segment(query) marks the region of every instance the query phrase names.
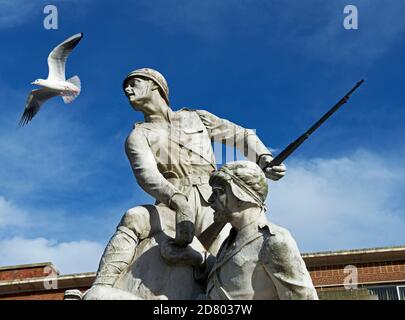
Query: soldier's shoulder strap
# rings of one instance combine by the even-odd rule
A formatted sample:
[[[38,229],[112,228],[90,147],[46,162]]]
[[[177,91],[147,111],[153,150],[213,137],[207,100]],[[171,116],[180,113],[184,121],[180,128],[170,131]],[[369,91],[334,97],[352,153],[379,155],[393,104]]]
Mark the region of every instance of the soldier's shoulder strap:
[[[143,127],[141,126],[145,123],[142,121],[138,121],[140,122],[135,122],[133,125],[133,129]]]
[[[180,109],[179,108],[178,112],[185,111],[196,111],[196,109],[188,108],[189,107],[184,107]]]
[[[141,122],[138,122],[134,123],[133,130],[133,131],[136,130],[141,130],[145,129],[150,130],[153,128],[154,128],[154,124],[152,123],[140,121]]]
[[[184,108],[179,109],[177,112],[181,118],[189,124],[189,125],[194,124],[199,126],[203,126],[203,123],[198,113],[199,109]]]

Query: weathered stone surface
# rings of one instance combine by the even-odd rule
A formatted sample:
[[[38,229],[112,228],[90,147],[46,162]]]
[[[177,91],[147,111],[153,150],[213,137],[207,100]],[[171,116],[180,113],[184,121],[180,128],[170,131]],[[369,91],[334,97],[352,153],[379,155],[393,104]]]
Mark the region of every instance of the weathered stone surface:
[[[167,239],[168,235],[162,232],[152,238],[147,239],[141,242],[137,248],[133,263],[129,269],[120,277],[114,287],[130,292],[143,299],[168,299],[172,300],[185,299],[195,300],[199,295],[204,293],[202,288],[196,283],[193,277],[193,267],[185,265],[170,265],[163,260],[160,253],[159,243],[161,243]],[[192,246],[199,251],[203,250],[201,245],[195,237]],[[171,233],[172,238],[175,235]]]

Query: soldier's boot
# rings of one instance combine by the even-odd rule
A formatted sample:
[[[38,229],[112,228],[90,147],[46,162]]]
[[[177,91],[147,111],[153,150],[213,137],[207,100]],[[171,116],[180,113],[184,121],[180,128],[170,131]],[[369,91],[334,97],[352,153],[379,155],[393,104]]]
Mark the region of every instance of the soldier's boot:
[[[112,287],[120,275],[129,265],[132,262],[138,242],[138,238],[133,231],[124,226],[119,226],[117,230],[110,240],[102,256],[97,273],[96,278],[93,285],[100,285]]]

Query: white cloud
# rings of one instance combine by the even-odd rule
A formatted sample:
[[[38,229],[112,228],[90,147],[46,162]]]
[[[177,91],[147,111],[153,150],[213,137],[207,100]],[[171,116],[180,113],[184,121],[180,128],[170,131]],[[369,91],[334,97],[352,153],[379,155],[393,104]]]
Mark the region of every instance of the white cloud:
[[[22,264],[26,264],[50,261],[60,270],[62,274],[85,272],[92,272],[96,271],[104,246],[95,241],[81,240],[65,242],[46,239],[43,237],[29,237],[33,234],[45,234],[48,238],[50,233],[54,234],[71,233],[71,239],[76,239],[83,235],[77,234],[79,227],[84,225],[82,220],[90,218],[88,217],[80,218],[68,217],[61,212],[39,212],[37,209],[29,213],[0,195],[0,229],[2,236],[0,239],[0,266]],[[99,221],[92,224],[86,224],[96,228],[101,227]],[[16,234],[24,234],[24,237],[18,236],[12,236]]]
[[[4,198],[5,197],[0,196],[0,230],[5,227],[14,226],[19,226],[19,227],[28,225],[27,224],[27,213],[19,208],[9,201]]]
[[[26,264],[50,261],[64,274],[96,271],[104,248],[108,238],[112,235],[121,215],[120,208],[106,207],[95,209],[82,215],[69,215],[62,211],[30,209],[28,211],[0,196],[0,266],[20,264]],[[94,238],[101,239],[101,241],[87,240]]]
[[[13,238],[0,241],[0,257],[1,265],[29,264],[34,263],[51,261],[60,270],[61,274],[67,274],[85,272],[96,272],[98,264],[104,248],[102,245],[96,242],[88,241],[57,242],[43,238],[37,238],[31,239],[18,237]]]
[[[288,167],[287,176],[279,182],[270,184],[270,193],[268,198],[269,214],[269,219],[289,229],[297,241],[302,251],[323,251],[397,245],[405,245],[405,205],[403,197],[405,190],[405,171],[402,165],[387,160],[380,155],[364,151],[359,151],[347,157],[336,159],[319,159],[292,161]]]

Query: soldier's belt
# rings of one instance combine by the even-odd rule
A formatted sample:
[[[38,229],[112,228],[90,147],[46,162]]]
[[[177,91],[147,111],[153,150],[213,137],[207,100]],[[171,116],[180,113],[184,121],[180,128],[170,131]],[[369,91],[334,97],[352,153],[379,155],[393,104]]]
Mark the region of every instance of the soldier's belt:
[[[178,178],[172,178],[168,179],[168,181],[175,185],[179,185],[188,186],[197,185],[208,184],[210,176],[188,176],[190,177]]]

